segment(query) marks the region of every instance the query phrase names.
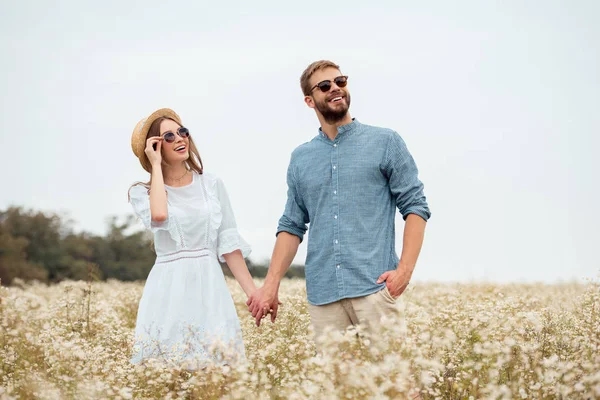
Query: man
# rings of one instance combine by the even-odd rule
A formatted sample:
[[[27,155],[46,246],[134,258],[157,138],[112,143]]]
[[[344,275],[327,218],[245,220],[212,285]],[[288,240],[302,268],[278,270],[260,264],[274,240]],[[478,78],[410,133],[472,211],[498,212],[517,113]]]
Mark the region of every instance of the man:
[[[330,61],[323,60],[312,63],[303,73],[300,80],[305,103],[315,111],[321,126],[317,137],[293,150],[287,173],[288,197],[284,213],[279,222],[276,241],[268,273],[263,286],[250,297],[247,303],[257,325],[270,312],[273,323],[277,315],[279,284],[292,261],[310,223],[309,241],[305,269],[309,310],[315,338],[319,337],[327,326],[341,330],[360,323],[368,329],[378,329],[381,317],[396,312],[395,302],[409,284],[422,244],[426,222],[430,213],[414,161],[401,137],[392,130],[362,124],[349,115],[350,95],[347,86],[348,78],[341,73],[339,66]],[[395,253],[395,210],[396,206],[406,221],[401,258]]]

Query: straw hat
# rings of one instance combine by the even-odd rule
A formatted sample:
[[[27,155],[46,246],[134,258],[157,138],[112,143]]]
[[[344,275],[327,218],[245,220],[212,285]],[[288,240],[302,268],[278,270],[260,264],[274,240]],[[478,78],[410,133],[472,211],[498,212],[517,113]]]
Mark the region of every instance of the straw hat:
[[[142,166],[146,171],[151,172],[151,167],[148,159],[145,153],[146,141],[146,137],[151,126],[154,121],[161,117],[165,117],[173,120],[179,124],[182,125],[180,117],[172,110],[168,108],[163,108],[154,112],[148,117],[141,120],[137,123],[133,131],[131,139],[131,146],[134,153],[139,160]]]

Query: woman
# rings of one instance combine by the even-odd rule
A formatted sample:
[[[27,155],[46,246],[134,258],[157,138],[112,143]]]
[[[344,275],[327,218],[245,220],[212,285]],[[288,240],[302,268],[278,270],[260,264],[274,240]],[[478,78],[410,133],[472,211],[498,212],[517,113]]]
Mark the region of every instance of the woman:
[[[226,363],[245,358],[239,322],[231,295],[228,290],[219,262],[225,262],[248,297],[256,288],[244,259],[250,252],[250,248],[238,233],[234,216],[224,185],[214,174],[204,172],[201,159],[187,128],[183,127],[179,116],[172,110],[164,108],[156,111],[136,125],[132,135],[132,148],[144,169],[152,175],[149,184],[135,184],[130,188],[129,199],[135,213],[154,234],[154,243],[157,256],[156,261],[147,279],[139,306],[135,331],[136,341],[132,362],[137,363],[149,358],[160,358],[174,364],[215,362]]]

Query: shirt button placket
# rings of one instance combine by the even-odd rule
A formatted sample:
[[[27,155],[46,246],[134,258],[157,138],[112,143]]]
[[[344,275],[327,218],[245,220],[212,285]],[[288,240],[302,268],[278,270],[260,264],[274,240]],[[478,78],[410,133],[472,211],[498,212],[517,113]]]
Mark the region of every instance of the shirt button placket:
[[[341,253],[339,239],[339,198],[338,194],[339,186],[339,169],[338,163],[339,147],[337,142],[334,142],[332,148],[331,165],[332,163],[332,190],[334,199],[333,204],[332,216],[333,230],[334,264],[339,297],[344,297],[345,293],[344,292],[343,269],[341,263]]]

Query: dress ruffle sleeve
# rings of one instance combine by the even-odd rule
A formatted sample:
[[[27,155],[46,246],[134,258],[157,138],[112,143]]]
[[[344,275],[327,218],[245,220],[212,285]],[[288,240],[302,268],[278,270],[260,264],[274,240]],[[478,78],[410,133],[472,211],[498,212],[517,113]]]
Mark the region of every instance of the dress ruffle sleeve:
[[[217,201],[218,207],[212,211],[219,216],[214,217],[221,220],[217,233],[217,249],[218,257],[220,262],[225,262],[223,255],[228,254],[236,250],[240,250],[245,259],[251,252],[251,248],[239,233],[236,223],[235,218],[227,192],[223,183],[219,178],[215,177],[213,190],[209,190],[211,196],[215,196]]]
[[[168,208],[168,215],[166,220],[161,222],[152,221],[151,216],[148,188],[142,185],[134,185],[129,192],[129,201],[137,217],[141,220],[145,227],[154,233],[161,231],[167,231],[171,237],[176,243],[180,243],[181,239],[181,236],[177,228],[176,220]]]

